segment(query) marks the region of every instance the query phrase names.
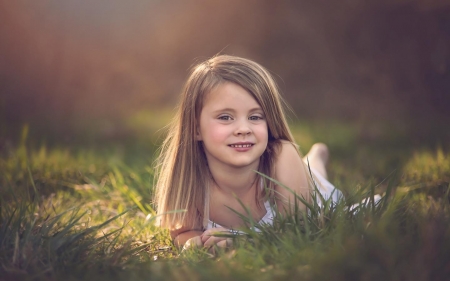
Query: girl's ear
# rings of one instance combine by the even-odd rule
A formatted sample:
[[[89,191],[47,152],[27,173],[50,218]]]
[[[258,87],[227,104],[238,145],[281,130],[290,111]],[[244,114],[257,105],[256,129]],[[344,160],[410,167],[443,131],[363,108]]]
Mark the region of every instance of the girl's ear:
[[[196,139],[197,141],[201,141],[202,139],[200,131],[198,127],[196,129]]]

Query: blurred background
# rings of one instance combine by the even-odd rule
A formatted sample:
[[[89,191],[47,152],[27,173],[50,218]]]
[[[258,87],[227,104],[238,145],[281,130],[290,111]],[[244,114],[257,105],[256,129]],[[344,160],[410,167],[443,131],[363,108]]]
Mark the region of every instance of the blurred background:
[[[415,1],[411,0],[335,1],[251,1],[229,0],[225,1],[95,0],[90,1],[68,0],[60,1],[0,0],[0,147],[16,143],[25,124],[29,125],[31,139],[48,143],[62,143],[101,144],[106,141],[124,142],[138,138],[145,142],[167,123],[173,114],[180,91],[190,68],[195,64],[219,53],[241,56],[257,61],[273,73],[286,99],[293,110],[291,120],[311,124],[319,124],[327,130],[334,126],[354,128],[360,141],[383,138],[387,132],[406,135],[402,140],[417,143],[429,141],[445,146],[449,139],[450,107],[450,0]],[[338,138],[342,129],[329,137]]]

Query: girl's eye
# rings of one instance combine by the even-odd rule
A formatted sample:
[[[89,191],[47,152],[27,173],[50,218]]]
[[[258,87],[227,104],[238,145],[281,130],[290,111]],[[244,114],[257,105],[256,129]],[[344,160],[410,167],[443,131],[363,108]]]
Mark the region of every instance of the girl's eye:
[[[218,118],[219,120],[223,120],[227,121],[231,120],[231,117],[226,115],[224,116],[219,116]]]
[[[250,115],[249,120],[254,121],[261,120],[264,118],[260,116],[251,116]]]

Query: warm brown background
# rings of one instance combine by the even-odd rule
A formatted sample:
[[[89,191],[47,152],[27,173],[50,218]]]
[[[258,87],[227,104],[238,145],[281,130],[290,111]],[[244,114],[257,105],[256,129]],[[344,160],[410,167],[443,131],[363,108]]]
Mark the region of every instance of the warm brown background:
[[[71,139],[83,134],[85,127],[98,128],[99,133],[107,123],[109,135],[120,134],[120,120],[134,112],[164,107],[173,108],[189,69],[194,63],[219,53],[232,54],[256,60],[274,73],[286,98],[300,119],[358,121],[369,124],[379,120],[419,130],[422,134],[448,130],[446,124],[450,122],[450,0],[410,1],[406,0],[338,1],[244,1],[240,0],[214,1],[132,1],[110,0],[81,1],[75,0],[48,1],[0,0],[0,133],[4,139],[17,135],[23,124],[28,123],[32,130],[64,139]]]

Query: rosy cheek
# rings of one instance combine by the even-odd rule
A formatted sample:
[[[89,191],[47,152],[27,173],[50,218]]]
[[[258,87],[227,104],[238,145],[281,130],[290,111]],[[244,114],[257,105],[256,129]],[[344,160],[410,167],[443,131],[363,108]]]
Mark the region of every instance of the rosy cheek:
[[[207,133],[211,141],[217,142],[222,141],[227,137],[227,132],[223,127],[219,126],[214,122],[207,122],[209,123],[205,126],[208,128]]]
[[[256,132],[261,136],[265,136],[267,139],[268,135],[268,130],[266,126],[259,126],[261,127],[257,127],[255,130],[255,132]]]
[[[226,132],[223,131],[225,130],[216,129],[211,131],[211,138],[213,141],[217,141],[217,142],[225,140],[227,136]]]

